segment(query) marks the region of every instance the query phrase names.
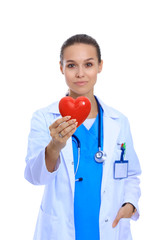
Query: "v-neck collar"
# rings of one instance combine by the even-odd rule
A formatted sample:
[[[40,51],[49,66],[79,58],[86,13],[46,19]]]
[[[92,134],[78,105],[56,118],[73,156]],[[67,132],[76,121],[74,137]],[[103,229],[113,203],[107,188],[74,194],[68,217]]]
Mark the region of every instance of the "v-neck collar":
[[[74,134],[75,135],[79,138],[80,142],[81,140],[82,135],[84,136],[86,136],[82,134],[86,134],[85,133],[90,135],[91,136],[96,139],[98,139],[98,134],[94,134],[97,133],[98,133],[98,113],[97,116],[94,122],[89,130],[82,124],[79,126]]]
[[[97,120],[98,122],[98,113],[96,117],[97,118],[95,118],[93,123],[89,129],[88,130],[84,124],[82,124],[85,129],[90,132],[93,132],[94,129],[98,124]]]
[[[90,133],[95,134],[96,131],[98,131],[98,117],[99,113],[98,113],[95,120],[90,129],[89,128]]]

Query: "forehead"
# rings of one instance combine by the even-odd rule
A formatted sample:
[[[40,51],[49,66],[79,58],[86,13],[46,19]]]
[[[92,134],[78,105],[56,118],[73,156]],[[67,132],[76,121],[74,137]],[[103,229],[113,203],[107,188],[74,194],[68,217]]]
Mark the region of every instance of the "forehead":
[[[88,44],[76,43],[76,44],[69,46],[64,49],[63,59],[64,61],[71,60],[76,60],[74,61],[89,59],[89,58],[93,58],[93,59],[97,60],[97,55],[96,48],[93,46]]]

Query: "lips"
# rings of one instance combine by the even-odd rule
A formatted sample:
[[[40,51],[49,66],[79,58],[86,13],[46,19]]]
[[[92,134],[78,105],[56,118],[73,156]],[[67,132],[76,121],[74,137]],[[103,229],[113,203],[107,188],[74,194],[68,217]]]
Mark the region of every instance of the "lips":
[[[77,81],[79,82],[75,82],[75,85],[79,86],[83,86],[87,84],[87,81]]]

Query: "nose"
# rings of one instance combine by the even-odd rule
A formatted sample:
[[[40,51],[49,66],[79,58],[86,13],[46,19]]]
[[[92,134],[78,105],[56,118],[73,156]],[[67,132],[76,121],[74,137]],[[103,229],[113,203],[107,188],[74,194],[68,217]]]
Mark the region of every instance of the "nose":
[[[76,76],[77,78],[81,78],[84,77],[84,71],[83,66],[79,66],[77,69]]]

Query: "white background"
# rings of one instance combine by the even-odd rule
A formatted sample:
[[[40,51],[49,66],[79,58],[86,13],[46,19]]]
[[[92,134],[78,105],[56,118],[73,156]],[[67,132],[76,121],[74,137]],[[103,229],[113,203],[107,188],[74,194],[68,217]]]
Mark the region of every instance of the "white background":
[[[62,43],[73,34],[86,33],[94,37],[100,43],[104,64],[104,68],[98,79],[95,92],[107,104],[121,111],[129,118],[136,151],[139,157],[143,173],[141,179],[142,196],[140,202],[141,216],[138,222],[132,222],[133,240],[152,239],[159,239],[160,193],[160,179],[159,175],[160,169],[160,156],[159,152],[160,140],[160,86],[160,12],[159,1],[126,0],[96,1],[84,0],[78,1],[68,0],[54,1],[30,0],[26,1],[18,0],[11,1],[7,0],[1,0],[0,5],[0,108],[1,112],[0,123],[0,215],[1,222],[0,231],[0,239],[9,239],[28,240],[32,239],[43,191],[43,187],[30,185],[24,178],[25,158],[31,117],[33,112],[39,108],[43,107],[64,96],[67,90],[64,79],[59,70],[59,54]]]

